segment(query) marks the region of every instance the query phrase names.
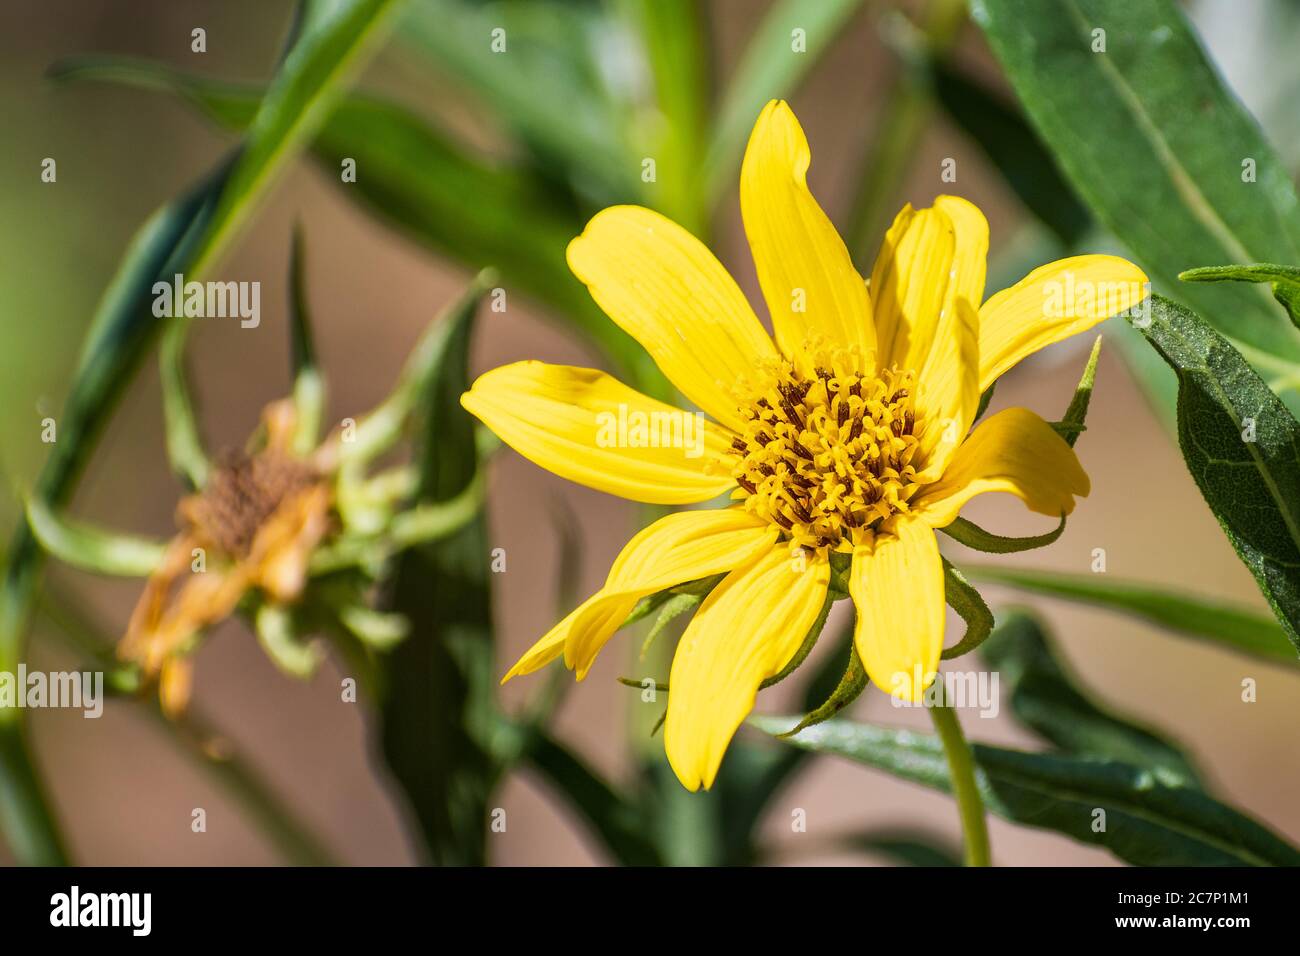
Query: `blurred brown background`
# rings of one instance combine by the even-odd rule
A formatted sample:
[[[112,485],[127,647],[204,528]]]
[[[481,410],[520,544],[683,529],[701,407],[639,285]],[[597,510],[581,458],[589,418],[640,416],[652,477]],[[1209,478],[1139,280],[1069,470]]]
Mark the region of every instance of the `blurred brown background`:
[[[59,409],[89,316],[131,233],[153,209],[192,181],[231,142],[169,97],[92,85],[56,88],[42,77],[52,61],[79,52],[124,52],[235,80],[265,77],[289,15],[289,2],[212,2],[7,2],[0,11],[0,276],[0,462],[7,480],[26,488],[42,461],[39,421]],[[262,282],[262,324],[255,330],[200,322],[192,345],[195,383],[212,447],[241,444],[264,403],[288,390],[285,269],[291,228],[300,219],[308,234],[308,273],[334,421],[364,410],[385,394],[416,335],[468,277],[365,216],[307,161],[299,161],[223,267],[223,277]],[[1189,747],[1223,797],[1300,842],[1300,766],[1294,738],[1300,675],[1167,635],[1100,611],[1018,598],[1043,610],[1083,681],[1116,707],[1164,728]],[[202,771],[133,702],[118,700],[95,722],[58,710],[31,713],[38,756],[77,861],[94,864],[271,864],[280,858]],[[399,811],[367,758],[369,734],[364,706],[340,703],[335,666],[302,685],[275,672],[243,625],[229,622],[214,633],[198,657],[196,705],[347,864],[409,863]],[[1087,433],[1078,446],[1094,487],[1058,544],[1027,559],[1046,568],[1087,572],[1093,548],[1106,548],[1109,573],[1263,607],[1257,591],[1201,500],[1173,445],[1112,349],[1104,352]],[[584,592],[596,587],[638,518],[632,505],[564,483],[508,452],[495,463],[491,488],[492,542],[508,551],[508,573],[494,577],[502,670],[556,619],[554,499],[565,498],[581,526]],[[827,853],[817,841],[841,829],[901,823],[957,841],[957,817],[950,799],[860,768],[824,759],[776,801],[767,826],[789,862],[872,860]],[[792,102],[813,144],[811,184],[834,218],[841,215],[895,61],[878,40],[870,10],[856,18]],[[128,394],[73,505],[74,513],[118,528],[168,535],[178,489],[165,462],[156,366],[151,360]],[[613,679],[636,671],[636,638],[614,640],[586,682],[567,696],[557,732],[612,777],[626,771],[626,716],[640,697]],[[532,779],[516,774],[498,794],[509,825],[492,839],[497,864],[600,863],[582,831]],[[926,135],[903,200],[926,204],[937,191],[940,159],[958,158],[957,191],[980,204],[990,218],[995,252],[1018,232],[1019,208],[973,146],[938,119]],[[484,313],[476,350],[476,370],[527,357],[590,366],[599,360],[518,298],[503,315]],[[1003,379],[995,405],[1028,405],[1051,417],[1065,408],[1090,342],[1082,338],[1052,350]],[[1047,834],[992,821],[994,859],[1001,864],[1107,864],[1110,856]],[[55,569],[51,579],[113,635],[123,627],[139,586]],[[363,80],[423,112],[446,113],[433,84],[391,43]],[[1197,10],[1231,79],[1252,107],[1263,94],[1221,2]],[[709,4],[722,76],[738,54],[765,2],[720,0]],[[718,223],[718,253],[757,303],[757,288],[733,197]],[[1015,501],[978,501],[970,516],[1002,534],[1044,531]],[[1034,746],[1007,718],[980,720],[966,712],[966,731],[973,739]],[[54,670],[78,665],[48,634],[36,633],[32,666]],[[856,704],[853,715],[889,723],[918,723],[871,691]],[[978,32],[968,27],[960,44],[963,62],[996,76]],[[778,688],[760,697],[759,710],[785,712],[791,695]],[[208,54],[190,54],[188,33],[196,25],[208,30]],[[58,158],[58,184],[39,183],[40,160]],[[790,810],[807,810],[808,834],[790,833]],[[502,691],[515,706],[534,688],[522,680]],[[1258,703],[1240,702],[1243,677],[1259,681]],[[191,810],[207,809],[207,834],[190,832]],[[7,495],[2,516],[6,537],[15,515]]]

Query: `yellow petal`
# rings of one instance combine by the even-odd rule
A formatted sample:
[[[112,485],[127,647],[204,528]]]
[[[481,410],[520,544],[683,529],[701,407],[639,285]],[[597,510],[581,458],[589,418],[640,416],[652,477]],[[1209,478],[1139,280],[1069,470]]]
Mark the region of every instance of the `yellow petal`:
[[[461,398],[462,405],[523,456],[563,478],[636,501],[663,504],[681,504],[709,500],[735,486],[730,474],[729,433],[705,421],[702,413],[686,412],[654,400],[596,370],[525,361],[485,372]]]
[[[943,646],[945,615],[945,596],[942,564],[934,531],[922,522],[905,518],[896,522],[892,533],[883,533],[854,550],[850,578],[850,592],[856,608],[855,645],[864,667],[875,686],[903,700],[916,702],[937,671]]]
[[[875,343],[868,293],[842,239],[807,187],[806,176],[811,157],[808,143],[794,114],[784,101],[772,101],[763,109],[751,135],[741,170],[741,213],[761,287],[771,315],[777,341],[784,355],[796,360],[812,336],[826,345],[856,347],[859,353],[858,370],[865,370]]]
[[[988,223],[980,209],[972,203],[960,197],[941,195],[934,200],[934,206],[948,217],[954,227],[954,248],[951,275],[947,293],[949,302],[963,297],[978,309],[983,297],[986,276],[989,235]]]
[[[703,602],[678,644],[670,673],[665,742],[668,760],[682,784],[689,790],[711,786],[732,736],[752,709],[762,681],[780,672],[801,646],[826,597],[830,568],[826,558],[795,560],[789,547],[776,547],[756,561],[732,571]]]
[[[872,272],[871,289],[878,347],[877,364],[884,369],[894,364],[906,370],[918,371],[927,355],[948,293],[956,246],[956,236],[953,222],[944,210],[934,207],[915,210],[908,204],[898,215],[886,235]]]
[[[568,264],[604,312],[647,350],[670,381],[690,400],[728,427],[739,430],[746,420],[738,413],[734,390],[736,383],[751,372],[756,361],[777,358],[777,351],[736,283],[705,245],[680,226],[652,210],[634,206],[615,206],[598,213],[568,248]]]
[[[912,513],[932,527],[944,527],[956,517],[961,507],[975,495],[986,492],[1008,492],[1021,498],[1030,510],[1056,518],[1074,510],[1074,496],[1087,496],[1091,485],[1073,449],[1041,418],[1025,408],[1009,408],[983,421],[959,448],[939,481],[926,487],[912,502]]]
[[[970,301],[960,296],[946,311],[919,377],[917,407],[922,417],[921,446],[925,453],[923,461],[925,469],[933,469],[936,476],[941,474],[968,431],[979,405],[978,313]]]
[[[614,634],[641,597],[681,584],[729,571],[771,549],[777,535],[774,527],[739,508],[682,512],[659,519],[632,538],[614,562],[603,588],[576,609],[531,648],[502,680],[535,671],[564,653],[567,665],[577,671],[578,680],[583,679],[603,645]]]
[[[1044,347],[1084,331],[1103,320],[1136,305],[1149,293],[1148,278],[1138,267],[1121,258],[1107,255],[1086,255],[1059,260],[1034,270],[1017,284],[991,297],[980,310],[980,390],[986,390],[997,378],[1022,359]]]

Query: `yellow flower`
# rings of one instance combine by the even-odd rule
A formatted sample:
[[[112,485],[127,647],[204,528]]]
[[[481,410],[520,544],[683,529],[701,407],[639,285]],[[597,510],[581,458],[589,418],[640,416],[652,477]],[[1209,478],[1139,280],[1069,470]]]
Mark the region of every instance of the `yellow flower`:
[[[562,477],[640,502],[688,505],[731,491],[735,507],[671,514],[636,535],[617,558],[603,587],[542,638],[505,677],[533,672],[561,655],[580,679],[640,598],[682,583],[726,573],[687,626],[671,664],[665,737],[668,760],[686,788],[710,787],[730,740],[753,706],[758,688],[792,661],[828,597],[832,552],[851,556],[848,590],[857,610],[854,644],[874,684],[902,698],[916,701],[935,674],[944,642],[944,576],[936,535],[976,493],[1000,491],[1018,495],[1032,511],[1055,517],[1069,513],[1090,484],[1071,447],[1042,419],[1024,408],[1006,409],[970,430],[983,392],[1020,359],[1141,301],[1147,277],[1131,263],[1112,256],[1083,256],[1052,262],[982,304],[989,230],[981,211],[963,199],[941,195],[929,209],[903,208],[887,234],[867,284],[856,271],[843,242],[805,184],[811,153],[798,121],[784,102],[771,102],[756,121],[741,170],[741,212],[775,336],[770,338],[734,281],[703,244],[674,223],[643,207],[619,206],[598,213],[568,249],[568,263],[609,317],[642,344],[677,389],[712,418],[695,441],[690,414],[648,398],[599,371],[525,361],[493,370],[477,379],[461,403],[522,455]]]
[[[118,649],[119,656],[140,666],[146,677],[158,677],[162,708],[173,716],[184,710],[189,696],[191,668],[188,646],[197,634],[231,614],[248,591],[257,589],[276,604],[292,603],[300,596],[307,579],[309,558],[331,528],[332,481],[312,459],[296,457],[290,449],[297,422],[291,400],[282,400],[267,407],[262,415],[267,443],[255,453],[233,455],[217,465],[202,491],[181,501],[176,512],[181,531],[170,541],[162,561],[149,578]],[[203,554],[203,573],[191,573],[197,549]]]

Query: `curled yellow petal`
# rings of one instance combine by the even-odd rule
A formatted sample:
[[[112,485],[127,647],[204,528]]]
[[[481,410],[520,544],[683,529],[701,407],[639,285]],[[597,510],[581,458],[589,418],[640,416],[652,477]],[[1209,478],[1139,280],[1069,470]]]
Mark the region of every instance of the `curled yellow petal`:
[[[915,210],[909,204],[899,213],[884,239],[871,275],[871,292],[878,347],[877,362],[880,367],[898,366],[903,369],[919,370],[928,353],[948,294],[956,246],[956,235],[952,221],[943,209],[933,207]]]
[[[1124,259],[1108,255],[1087,255],[1062,259],[1034,270],[1017,284],[991,297],[980,310],[980,391],[987,389],[999,376],[1027,356],[1047,346],[1088,329],[1107,318],[1139,304],[1149,293],[1148,278],[1138,267]]]
[[[498,368],[481,375],[460,402],[507,444],[534,463],[562,477],[633,501],[662,504],[682,504],[709,500],[734,487],[728,432],[706,421],[702,413],[687,412],[649,398],[600,371],[528,361]]]
[[[732,736],[752,709],[762,681],[780,672],[796,653],[818,615],[826,596],[830,572],[829,561],[778,546],[756,561],[732,571],[704,601],[679,642],[670,672],[665,744],[668,760],[683,786],[692,791],[711,786]]]
[[[676,223],[651,210],[634,206],[615,206],[599,212],[568,248],[568,264],[604,312],[647,350],[670,381],[689,399],[724,425],[739,429],[745,421],[738,413],[734,388],[757,362],[777,358],[776,349],[736,283],[705,245]]]
[[[666,516],[641,531],[627,544],[613,564],[602,589],[567,616],[531,648],[502,680],[533,672],[563,654],[581,681],[603,646],[616,631],[641,597],[684,583],[726,572],[770,549],[776,538],[776,529],[739,508],[709,511],[688,511]]]
[[[1024,408],[1009,408],[983,421],[956,452],[940,480],[924,489],[912,503],[912,513],[933,527],[944,527],[956,518],[961,507],[975,495],[987,492],[1007,492],[1021,498],[1030,510],[1056,518],[1073,510],[1075,496],[1087,496],[1090,482],[1073,449],[1041,417]]]

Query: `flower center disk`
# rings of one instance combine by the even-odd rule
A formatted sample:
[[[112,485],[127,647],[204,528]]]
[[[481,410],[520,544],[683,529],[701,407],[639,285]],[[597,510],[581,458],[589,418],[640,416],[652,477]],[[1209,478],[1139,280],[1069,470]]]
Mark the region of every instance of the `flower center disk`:
[[[869,376],[818,367],[814,378],[803,377],[787,360],[760,371],[761,383],[748,396],[742,407],[749,420],[732,447],[738,459],[733,471],[749,511],[779,526],[795,544],[812,549],[853,545],[853,530],[874,528],[891,515],[908,511],[908,500],[918,491],[916,459],[918,453],[917,424],[913,402],[915,375],[894,368]]]

